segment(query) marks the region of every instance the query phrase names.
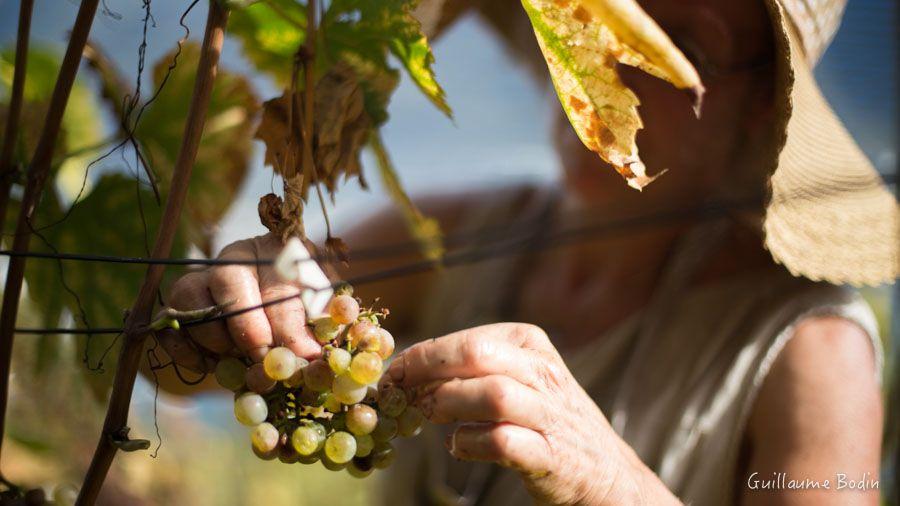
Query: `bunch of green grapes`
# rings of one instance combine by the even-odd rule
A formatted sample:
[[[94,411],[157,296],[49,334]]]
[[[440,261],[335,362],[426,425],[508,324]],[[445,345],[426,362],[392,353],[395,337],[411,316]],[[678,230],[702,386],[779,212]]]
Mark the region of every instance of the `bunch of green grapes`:
[[[421,432],[424,417],[417,408],[407,405],[407,397],[401,389],[387,386],[379,390],[376,386],[382,374],[385,362],[394,352],[394,338],[379,323],[387,313],[361,309],[357,299],[345,294],[334,297],[328,306],[327,315],[310,323],[316,338],[323,347],[322,357],[309,362],[284,347],[272,348],[261,362],[248,366],[237,358],[228,358],[219,362],[214,373],[220,385],[235,392],[234,414],[238,422],[251,428],[252,449],[259,458],[266,460],[278,459],[282,462],[312,464],[320,461],[326,468],[336,471],[344,469],[356,477],[368,476],[373,470],[387,468],[396,457],[390,441],[398,436],[411,437]]]

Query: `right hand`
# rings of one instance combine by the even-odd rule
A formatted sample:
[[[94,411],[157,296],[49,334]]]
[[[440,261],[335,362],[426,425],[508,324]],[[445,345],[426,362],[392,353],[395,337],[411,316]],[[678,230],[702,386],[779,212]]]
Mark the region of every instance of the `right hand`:
[[[299,297],[285,302],[248,312],[243,314],[178,331],[167,329],[156,333],[160,343],[176,364],[199,373],[212,371],[220,356],[246,356],[255,361],[260,361],[271,347],[286,346],[299,356],[310,359],[321,355],[321,349],[307,323],[304,307]],[[194,310],[234,301],[225,311],[234,311],[298,293],[299,284],[282,282],[272,266],[262,265],[223,265],[189,273],[175,282],[170,291],[167,305],[178,310]],[[224,248],[217,258],[235,260],[250,260],[276,258],[283,246],[280,239],[271,234],[234,242]]]

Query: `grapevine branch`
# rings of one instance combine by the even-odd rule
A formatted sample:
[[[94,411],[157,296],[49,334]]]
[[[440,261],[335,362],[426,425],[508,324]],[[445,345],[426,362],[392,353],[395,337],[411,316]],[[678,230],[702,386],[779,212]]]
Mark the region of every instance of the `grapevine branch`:
[[[18,23],[14,73],[11,94],[2,147],[0,151],[0,230],[2,230],[5,223],[6,214],[11,188],[17,171],[13,163],[13,155],[18,136],[18,131],[23,100],[26,75],[27,61],[33,5],[34,0],[21,0]]]
[[[162,265],[149,265],[144,283],[125,323],[125,339],[117,367],[110,401],[100,438],[76,504],[87,505],[95,503],[109,468],[118,448],[110,438],[121,434],[125,428],[134,384],[145,342],[149,335],[148,326],[164,270]],[[218,0],[210,0],[209,9],[193,93],[188,111],[182,143],[176,161],[169,195],[151,256],[155,259],[167,258],[170,254],[189,184],[191,172],[197,153],[205,121],[223,42],[228,13]]]
[[[18,252],[28,252],[31,236],[31,220],[35,211],[53,160],[54,149],[60,130],[62,119],[98,5],[99,0],[82,0],[76,18],[50,101],[42,131],[28,173],[15,233],[12,250]],[[15,325],[23,281],[26,258],[22,257],[10,258],[0,318],[0,445],[5,427],[5,414],[8,395],[9,377]]]

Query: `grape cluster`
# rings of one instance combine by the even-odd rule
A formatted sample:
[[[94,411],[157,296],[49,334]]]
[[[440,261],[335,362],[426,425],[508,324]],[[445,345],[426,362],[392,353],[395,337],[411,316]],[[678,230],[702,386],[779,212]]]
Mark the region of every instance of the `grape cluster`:
[[[421,430],[424,418],[420,411],[407,403],[406,395],[401,389],[390,386],[375,388],[383,372],[384,362],[394,351],[394,338],[378,323],[387,313],[361,309],[358,301],[346,293],[333,297],[327,308],[327,315],[309,323],[317,340],[323,347],[322,357],[309,362],[283,346],[271,349],[261,362],[248,366],[238,358],[225,358],[218,363],[215,374],[220,385],[235,392],[234,413],[240,423],[252,428],[251,439],[253,452],[263,460],[278,459],[282,462],[312,464],[319,461],[330,470],[346,469],[353,476],[362,477],[390,465],[395,456],[391,440],[398,436],[411,437]]]

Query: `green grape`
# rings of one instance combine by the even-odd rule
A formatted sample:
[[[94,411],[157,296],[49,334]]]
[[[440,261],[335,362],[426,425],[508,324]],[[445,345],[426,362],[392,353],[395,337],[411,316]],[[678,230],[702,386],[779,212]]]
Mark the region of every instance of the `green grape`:
[[[326,344],[336,339],[342,330],[342,326],[329,317],[324,317],[313,322],[313,332],[317,341],[321,344]]]
[[[291,437],[291,443],[293,447],[300,456],[310,456],[317,452],[321,447],[324,441],[324,435],[314,426],[303,425],[295,429]]]
[[[296,372],[298,367],[296,355],[289,349],[285,347],[276,347],[269,350],[263,360],[264,370],[268,377],[276,381],[283,381],[288,379]]]
[[[270,423],[264,422],[254,427],[251,433],[251,440],[253,445],[262,453],[266,453],[275,449],[278,445],[280,437],[278,429]]]
[[[371,407],[363,404],[356,404],[350,407],[346,415],[346,425],[348,430],[355,435],[363,435],[370,434],[374,429],[378,420],[377,412]]]
[[[340,464],[344,464],[351,460],[356,452],[356,440],[351,434],[341,431],[336,431],[327,438],[325,442],[324,451],[325,456],[334,463]]]
[[[297,369],[289,378],[283,381],[284,385],[289,388],[296,389],[302,387],[304,383],[304,369],[310,364],[307,360],[298,356],[296,359],[297,363]]]
[[[251,392],[247,392],[237,397],[234,404],[234,413],[236,418],[241,424],[252,427],[265,421],[268,415],[268,408],[264,399],[259,395]]]
[[[387,360],[393,353],[395,349],[395,341],[391,333],[385,329],[379,327],[378,332],[379,332],[380,344],[378,352],[382,359]]]
[[[372,459],[367,457],[355,457],[347,467],[348,474],[357,478],[364,478],[370,475],[374,469]]]
[[[341,403],[333,393],[328,393],[323,404],[324,408],[328,411],[333,413],[337,413],[341,411],[342,405]]]
[[[382,375],[383,362],[378,354],[370,352],[362,352],[354,356],[349,368],[349,372],[352,378],[358,383],[366,385],[377,382]]]
[[[380,344],[379,340],[378,327],[369,321],[363,320],[352,325],[347,333],[347,339],[352,348],[364,349],[362,343],[366,343],[367,346],[371,346],[373,342]]]
[[[337,375],[344,373],[350,365],[352,358],[350,352],[342,348],[333,348],[327,354],[327,361],[332,371]]]
[[[413,406],[409,406],[397,417],[398,429],[398,434],[404,437],[412,437],[418,434],[422,429],[424,422],[424,417],[420,410]]]
[[[339,295],[332,299],[328,307],[328,313],[334,321],[340,324],[349,324],[355,322],[359,316],[360,309],[359,304],[351,295]]]
[[[375,441],[380,443],[387,442],[395,438],[398,433],[398,424],[396,419],[383,416],[379,416],[375,429],[372,431],[371,435]]]
[[[215,370],[215,376],[218,383],[222,387],[232,391],[237,391],[244,387],[247,368],[239,359],[229,357],[221,360],[217,363]]]
[[[79,492],[78,488],[74,485],[70,484],[59,484],[54,489],[52,495],[54,505],[59,506],[73,506],[77,499]]]
[[[251,444],[252,451],[258,458],[265,461],[269,461],[273,460],[277,458],[279,453],[277,448],[271,450],[266,452],[260,451],[256,446]]]
[[[323,359],[316,359],[309,364],[304,370],[304,383],[306,387],[315,391],[322,392],[328,391],[331,387],[334,380],[334,374],[328,364]]]
[[[364,457],[369,455],[372,451],[375,445],[375,442],[371,435],[367,434],[359,436],[355,436],[357,445],[357,449],[355,455],[357,457]]]
[[[401,389],[392,385],[386,385],[379,391],[378,398],[378,406],[381,412],[386,416],[396,418],[407,408],[407,398],[405,392]]]
[[[376,444],[370,455],[370,457],[375,468],[384,469],[390,466],[396,458],[396,454],[392,444],[385,442]]]
[[[330,471],[340,471],[346,468],[348,464],[346,463],[336,463],[331,460],[324,454],[321,459],[321,462],[324,467]]]
[[[325,427],[321,423],[314,422],[309,425],[318,433],[320,441],[324,442],[328,432]]]
[[[273,380],[265,373],[265,369],[263,363],[255,363],[246,370],[245,381],[248,389],[261,395],[271,392],[276,387],[277,381]]]
[[[334,379],[332,389],[333,393],[337,400],[344,404],[350,405],[355,404],[363,400],[368,390],[366,385],[358,383],[348,374],[343,374]]]

